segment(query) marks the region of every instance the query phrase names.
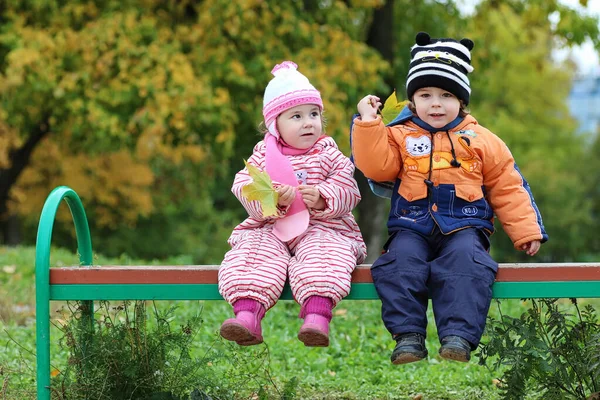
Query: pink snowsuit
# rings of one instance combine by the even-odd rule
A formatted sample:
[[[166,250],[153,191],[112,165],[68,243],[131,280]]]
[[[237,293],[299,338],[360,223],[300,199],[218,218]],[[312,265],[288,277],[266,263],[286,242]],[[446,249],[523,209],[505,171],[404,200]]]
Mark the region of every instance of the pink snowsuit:
[[[328,206],[323,210],[310,209],[310,224],[304,233],[288,242],[282,242],[272,232],[274,220],[285,215],[285,210],[279,208],[279,216],[264,218],[259,201],[249,201],[241,195],[242,187],[252,182],[246,169],[237,173],[231,190],[249,213],[249,217],[236,227],[228,241],[232,248],[227,252],[219,270],[219,292],[231,305],[239,299],[249,298],[256,300],[268,310],[278,301],[288,276],[293,295],[297,302],[302,305],[306,299],[315,295],[330,298],[334,306],[350,292],[351,274],[357,263],[361,263],[366,255],[366,248],[358,226],[351,212],[361,199],[357,184],[353,177],[354,164],[339,151],[333,138],[325,136],[318,140],[306,154],[289,157],[300,184],[315,185]],[[248,162],[261,170],[265,170],[265,144],[262,140],[256,146]]]

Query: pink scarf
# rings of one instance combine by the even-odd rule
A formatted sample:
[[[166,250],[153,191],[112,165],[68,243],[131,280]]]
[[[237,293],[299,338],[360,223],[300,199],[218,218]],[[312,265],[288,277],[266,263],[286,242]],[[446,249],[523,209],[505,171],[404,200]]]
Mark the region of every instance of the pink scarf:
[[[295,187],[299,185],[291,162],[287,156],[290,155],[299,155],[307,153],[312,147],[307,149],[298,149],[290,146],[271,133],[267,133],[265,138],[266,146],[266,170],[272,180],[282,184],[286,184]],[[308,210],[299,192],[296,192],[295,198],[284,217],[276,220],[274,226],[273,231],[276,237],[285,242],[289,241],[305,232],[308,226],[310,217]]]

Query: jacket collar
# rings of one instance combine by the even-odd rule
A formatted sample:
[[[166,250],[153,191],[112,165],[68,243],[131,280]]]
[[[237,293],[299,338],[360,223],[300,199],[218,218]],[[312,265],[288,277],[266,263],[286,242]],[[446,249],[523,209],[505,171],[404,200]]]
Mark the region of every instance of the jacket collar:
[[[445,126],[439,129],[431,127],[430,125],[424,122],[414,115],[406,105],[403,108],[396,118],[386,125],[387,127],[408,123],[412,123],[420,128],[430,132],[433,132],[449,130],[449,131],[460,130],[470,124],[478,124],[474,117],[469,114],[463,118],[459,117]]]
[[[434,128],[430,126],[415,116],[407,122],[407,124],[425,131],[433,133],[441,131],[445,131],[454,132],[465,129],[468,125],[477,125],[476,119],[470,115],[466,115],[464,118],[458,117],[453,121],[441,128]]]
[[[457,117],[452,121],[444,126],[445,127],[437,128],[433,127],[419,118],[415,116],[412,119],[413,122],[420,127],[432,133],[440,131],[450,131],[461,123],[463,122],[464,118],[460,117]]]

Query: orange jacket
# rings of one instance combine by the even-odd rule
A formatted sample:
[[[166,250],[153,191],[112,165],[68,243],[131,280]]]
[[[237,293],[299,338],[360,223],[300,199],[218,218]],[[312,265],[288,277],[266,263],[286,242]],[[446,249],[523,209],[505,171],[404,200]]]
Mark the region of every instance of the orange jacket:
[[[533,240],[547,241],[548,237],[544,229],[541,217],[527,183],[521,174],[509,149],[501,139],[478,123],[472,116],[468,115],[456,127],[449,130],[431,133],[411,121],[387,128],[380,119],[364,122],[359,118],[355,118],[352,133],[352,149],[356,166],[369,178],[375,181],[395,181],[388,226],[390,233],[400,229],[412,229],[424,234],[431,234],[436,223],[444,234],[468,227],[479,227],[493,234],[493,218],[496,214],[516,248]]]

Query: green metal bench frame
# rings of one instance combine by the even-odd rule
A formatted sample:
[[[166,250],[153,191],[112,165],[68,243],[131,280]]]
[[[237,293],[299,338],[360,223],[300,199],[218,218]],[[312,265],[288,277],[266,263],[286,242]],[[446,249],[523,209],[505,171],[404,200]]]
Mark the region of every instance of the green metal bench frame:
[[[91,238],[87,219],[80,197],[70,187],[60,186],[51,192],[43,207],[38,228],[36,247],[36,322],[37,400],[50,400],[50,301],[84,300],[88,306],[90,323],[93,323],[93,300],[223,300],[218,291],[217,276],[218,266],[92,266],[93,257]],[[493,298],[600,298],[600,263],[570,263],[554,264],[528,263],[524,264],[501,264],[493,288]],[[75,267],[50,268],[50,253],[52,232],[57,210],[63,199],[68,204],[75,225],[80,265]],[[359,265],[353,274],[351,293],[346,299],[353,300],[379,300],[370,275],[369,265]],[[287,285],[281,299],[292,299],[291,291]]]

